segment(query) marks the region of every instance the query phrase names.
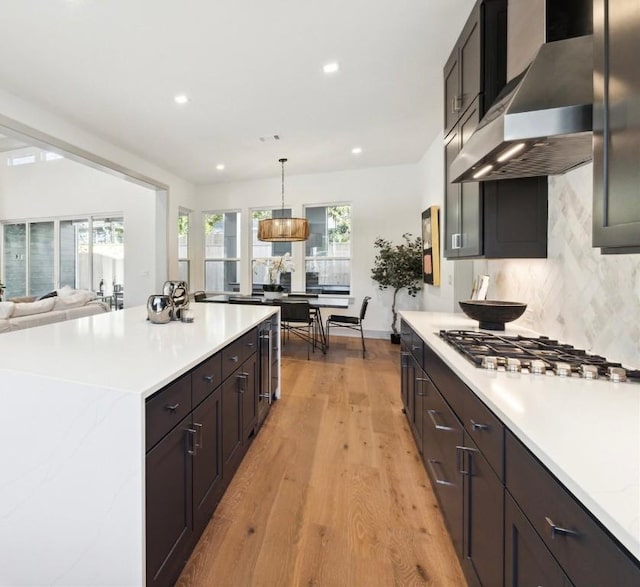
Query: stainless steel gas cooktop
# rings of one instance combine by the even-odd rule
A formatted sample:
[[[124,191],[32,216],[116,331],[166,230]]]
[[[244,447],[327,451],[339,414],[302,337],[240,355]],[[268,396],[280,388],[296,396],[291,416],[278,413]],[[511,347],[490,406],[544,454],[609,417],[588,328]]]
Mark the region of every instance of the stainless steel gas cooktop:
[[[611,362],[601,356],[589,354],[585,351],[543,336],[539,337],[509,336],[475,331],[453,330],[440,330],[440,336],[475,365],[483,369],[534,374],[545,374],[563,377],[581,377],[585,379],[600,379],[616,382],[632,381],[640,383],[640,370],[629,369],[618,363]]]

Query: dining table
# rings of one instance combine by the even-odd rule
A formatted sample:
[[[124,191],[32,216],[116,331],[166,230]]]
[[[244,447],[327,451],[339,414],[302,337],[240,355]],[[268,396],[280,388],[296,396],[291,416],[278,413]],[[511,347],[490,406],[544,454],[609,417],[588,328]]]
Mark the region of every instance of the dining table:
[[[325,296],[306,296],[301,294],[288,296],[285,292],[280,298],[266,298],[262,296],[229,294],[218,294],[205,297],[201,302],[210,303],[223,303],[268,304],[272,305],[281,302],[288,302],[305,301],[309,303],[310,309],[315,310],[315,320],[318,329],[320,348],[324,354],[328,347],[328,343],[321,313],[321,308],[347,309],[354,301],[349,297]]]

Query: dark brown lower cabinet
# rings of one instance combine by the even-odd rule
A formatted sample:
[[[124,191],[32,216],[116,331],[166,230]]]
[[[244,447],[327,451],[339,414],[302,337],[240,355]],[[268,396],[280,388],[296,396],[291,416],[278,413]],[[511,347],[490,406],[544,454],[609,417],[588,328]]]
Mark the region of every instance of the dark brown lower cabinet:
[[[423,397],[422,454],[423,460],[430,477],[454,546],[458,555],[462,557],[463,547],[463,488],[462,477],[458,471],[456,447],[463,444],[463,427],[433,383],[426,375],[422,383]]]
[[[628,587],[640,585],[640,565],[598,521],[498,418],[426,343],[421,354],[413,352],[415,335],[408,323],[402,322],[403,349],[401,355],[402,395],[404,406],[451,538],[469,585],[489,587],[584,587]],[[422,411],[422,427],[416,426],[415,413]]]
[[[507,492],[505,499],[505,587],[568,587],[572,585],[560,566],[551,554],[511,496]]]
[[[193,427],[197,432],[197,450],[193,458],[193,493],[194,527],[196,536],[200,536],[207,524],[223,492],[222,475],[222,463],[221,446],[219,440],[219,432],[221,428],[221,389],[219,387],[193,411]]]
[[[242,417],[243,441],[247,442],[252,435],[254,434],[257,422],[258,396],[259,392],[258,379],[258,364],[257,357],[255,354],[242,364],[240,371],[246,378],[245,384],[241,394],[242,404]]]
[[[256,352],[257,332],[255,328],[212,357],[147,400],[145,410],[147,428],[146,479],[146,584],[156,586],[168,586],[174,584],[239,465],[255,433],[257,420],[260,363]],[[232,372],[229,365],[240,363]]]
[[[504,486],[483,454],[467,433],[465,433],[464,445],[458,448],[458,460],[463,478],[464,499],[463,506],[463,525],[464,547],[462,563],[467,578],[471,584],[490,586],[499,586],[503,584],[503,542],[504,520],[503,510],[504,500]]]
[[[147,585],[172,585],[178,576],[190,551],[193,527],[192,486],[192,459],[189,451],[193,441],[191,414],[184,419],[146,455],[146,550],[146,567]]]

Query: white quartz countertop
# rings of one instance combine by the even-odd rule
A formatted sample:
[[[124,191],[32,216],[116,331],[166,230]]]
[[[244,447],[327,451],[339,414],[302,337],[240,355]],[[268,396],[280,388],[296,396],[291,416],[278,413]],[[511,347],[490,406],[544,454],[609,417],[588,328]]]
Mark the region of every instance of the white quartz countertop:
[[[589,511],[640,561],[640,383],[613,383],[602,380],[589,381],[575,377],[566,378],[551,376],[488,371],[476,367],[437,335],[440,330],[478,330],[476,322],[458,314],[405,311],[400,314],[421,337],[503,422],[546,466]],[[504,335],[534,335],[538,333],[508,325]]]
[[[193,303],[188,307],[194,316],[194,323],[171,322],[166,324],[154,324],[147,320],[146,306],[139,306],[18,331],[0,334],[0,370],[24,372],[51,378],[135,393],[146,397],[155,392],[276,312],[278,308],[242,305]]]

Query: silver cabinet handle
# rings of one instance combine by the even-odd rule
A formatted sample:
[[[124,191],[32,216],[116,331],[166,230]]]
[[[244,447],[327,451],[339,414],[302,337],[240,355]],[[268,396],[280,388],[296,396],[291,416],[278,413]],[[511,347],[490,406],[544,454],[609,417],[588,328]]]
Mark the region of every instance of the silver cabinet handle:
[[[460,233],[454,233],[456,234],[452,234],[451,238],[452,240],[452,244],[451,248],[454,249],[458,249],[462,248],[462,234]]]
[[[549,517],[545,517],[546,522],[550,526],[551,530],[551,538],[554,539],[557,535],[572,536],[577,537],[581,535],[578,532],[557,526]]]
[[[454,114],[460,111],[462,106],[462,100],[463,100],[462,96],[455,96],[452,100],[452,114]]]
[[[418,382],[421,384],[426,382],[430,382],[429,378],[416,377],[414,382]],[[418,396],[423,397],[425,397],[429,394],[426,392],[416,392]],[[422,385],[419,386],[422,388]]]
[[[236,354],[235,356],[228,357],[230,361],[236,363],[238,362],[239,358]]]
[[[453,431],[454,429],[448,426],[441,424],[439,424],[436,420],[436,415],[440,414],[441,413],[436,410],[427,410],[427,412],[434,426],[437,430],[448,431]]]
[[[248,347],[254,347],[255,345],[255,343],[253,342],[249,342],[245,345]]]
[[[464,470],[464,454],[467,453],[471,456],[475,452],[479,452],[475,449],[470,447],[460,446],[456,446],[456,463],[459,473],[465,475],[472,476],[472,462],[469,458],[469,465],[468,469]]]
[[[168,411],[175,413],[175,412],[180,405],[179,403],[175,403],[177,404],[170,405],[166,405],[165,408]]]
[[[238,373],[236,377],[242,382],[244,382],[243,385],[238,386],[238,393],[245,393],[246,389],[246,385],[248,381],[249,374],[247,373],[241,372],[243,373]]]
[[[188,454],[194,456],[197,454],[197,449],[198,447],[196,439],[197,435],[197,430],[190,428],[186,429],[187,434],[188,433],[190,441],[190,446],[187,450]]]
[[[214,375],[205,375],[204,377],[203,375],[203,380],[207,381],[208,382],[212,382],[214,378]]]
[[[416,351],[422,348],[421,347],[420,345],[412,345],[412,350],[414,351]]]
[[[471,419],[470,421],[472,429],[480,431],[485,430],[489,430],[491,426],[484,424],[478,423]]]
[[[193,425],[197,432],[195,442],[195,447],[196,449],[201,448],[203,448],[203,424],[194,422]]]
[[[441,462],[437,460],[433,459],[428,459],[427,464],[430,470],[432,476],[437,484],[451,486],[455,484],[444,479],[439,478],[435,470],[435,465],[441,466]]]

